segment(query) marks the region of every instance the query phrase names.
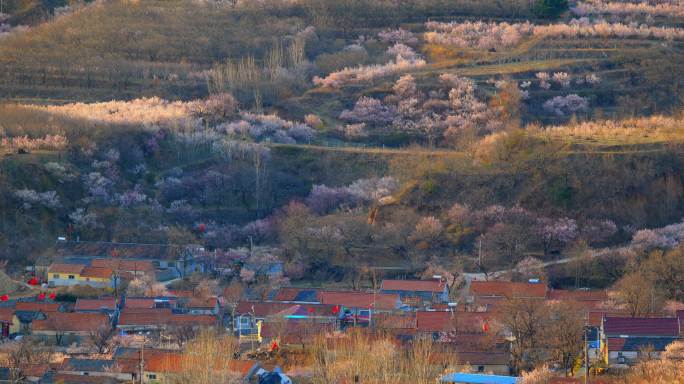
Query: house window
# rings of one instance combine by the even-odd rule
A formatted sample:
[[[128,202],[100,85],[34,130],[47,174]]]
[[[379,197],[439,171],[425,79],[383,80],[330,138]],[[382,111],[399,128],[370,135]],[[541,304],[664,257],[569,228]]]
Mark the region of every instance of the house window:
[[[53,274],[53,278],[58,279],[60,278],[60,275],[58,274]]]
[[[484,372],[484,369],[485,367],[481,365],[480,366],[479,365],[477,369],[478,371],[479,372]]]
[[[89,282],[90,280],[90,278],[86,278],[86,281]]]
[[[68,279],[75,279],[75,275],[68,275]]]
[[[148,375],[148,379],[155,380],[156,380],[157,376],[156,378],[156,374],[148,374],[147,377]]]

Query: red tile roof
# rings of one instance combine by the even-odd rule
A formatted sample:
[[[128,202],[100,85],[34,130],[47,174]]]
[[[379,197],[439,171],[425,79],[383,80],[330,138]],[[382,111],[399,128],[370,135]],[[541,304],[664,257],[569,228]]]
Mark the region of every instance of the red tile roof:
[[[49,268],[48,273],[51,274],[55,273],[60,274],[58,273],[71,274],[79,274],[84,269],[85,265],[83,264],[71,264],[57,263],[53,263]]]
[[[456,314],[448,311],[436,312],[418,311],[416,314],[416,327],[418,331],[427,332],[450,331],[455,330],[457,326]]]
[[[239,301],[235,310],[236,315],[246,315],[253,314],[259,318],[264,318],[269,316],[273,316],[300,313],[298,314],[310,314],[314,316],[334,316],[333,311],[334,305],[314,304],[303,303],[297,304],[289,302],[266,302],[244,301]]]
[[[600,326],[602,322],[603,317],[630,317],[630,314],[628,312],[621,310],[591,310],[587,312],[587,325],[592,326]]]
[[[502,352],[478,351],[461,351],[457,352],[458,361],[472,365],[509,365],[509,353]]]
[[[243,376],[247,375],[257,362],[250,360],[230,360],[228,363],[228,369],[233,372],[236,372]]]
[[[416,328],[416,315],[413,311],[405,314],[396,314],[382,313],[374,314],[372,320],[374,327],[382,329],[399,329]]]
[[[124,306],[126,308],[146,308],[150,309],[155,307],[155,302],[154,298],[126,298]]]
[[[572,301],[604,301],[608,299],[607,291],[603,290],[549,290],[547,294],[547,299],[551,300]]]
[[[111,259],[93,259],[90,265],[93,267],[104,267],[113,269],[121,271],[138,272],[143,272],[145,273],[154,272],[155,268],[152,262],[148,261],[133,260]]]
[[[123,326],[180,326],[184,325],[199,326],[215,326],[217,322],[216,316],[201,315],[172,314],[170,309],[128,310],[124,309],[121,313],[119,320],[118,325]]]
[[[471,281],[470,290],[471,295],[478,297],[508,297],[531,298],[538,298],[542,299],[546,297],[547,288],[545,284],[539,283],[507,282],[501,281]]]
[[[146,372],[168,373],[181,372],[183,369],[183,355],[178,351],[155,349],[150,349],[146,348],[144,351],[144,366]],[[117,357],[116,360],[122,367],[127,367],[121,371],[134,373],[138,373],[138,366],[140,359],[140,351],[136,350],[121,356]]]
[[[116,298],[96,299],[83,299],[79,298],[76,302],[75,307],[75,311],[94,311],[103,309],[112,310],[116,309]]]
[[[94,384],[113,383],[117,382],[117,379],[100,376],[74,375],[70,374],[55,373],[51,378],[53,383],[68,384]]]
[[[607,317],[603,319],[603,330],[608,335],[648,336],[664,336],[675,337],[679,336],[680,328],[679,319],[675,318],[647,318],[615,317]]]
[[[38,312],[38,311],[46,313],[54,312],[58,312],[61,306],[59,303],[32,302],[17,302],[15,308],[16,310],[27,311],[33,311]]]
[[[12,323],[13,321],[15,310],[14,308],[0,308],[0,322],[8,323]]]
[[[383,280],[381,284],[381,290],[388,291],[400,291],[423,292],[442,293],[445,288],[445,282],[435,279],[431,280]]]
[[[611,351],[621,351],[623,348],[627,340],[626,338],[609,338],[607,339],[608,343],[608,350]]]
[[[186,308],[190,308],[213,309],[217,304],[217,299],[214,297],[203,298],[197,297],[190,298],[185,306]]]
[[[395,294],[372,293],[354,292],[322,291],[318,293],[319,302],[322,304],[340,305],[349,308],[371,308],[381,310],[389,310],[396,309],[400,300],[399,295]]]
[[[96,313],[68,313],[55,312],[49,313],[47,319],[33,321],[32,326],[33,331],[56,331],[79,332],[92,332],[96,331],[101,327],[108,325],[109,321],[107,315]]]
[[[274,298],[275,301],[294,301],[296,297],[302,289],[300,288],[287,287],[283,287],[279,289],[278,290]]]
[[[49,364],[22,364],[20,367],[22,374],[28,377],[41,377],[47,372],[49,368]]]
[[[297,344],[306,341],[312,340],[318,335],[333,331],[335,327],[332,323],[313,323],[309,321],[291,320],[284,322],[266,322],[263,326],[261,335],[266,338],[281,337],[281,343],[290,344]]]
[[[81,271],[80,275],[83,277],[92,278],[99,278],[106,279],[111,278],[113,274],[113,269],[109,268],[87,266]]]

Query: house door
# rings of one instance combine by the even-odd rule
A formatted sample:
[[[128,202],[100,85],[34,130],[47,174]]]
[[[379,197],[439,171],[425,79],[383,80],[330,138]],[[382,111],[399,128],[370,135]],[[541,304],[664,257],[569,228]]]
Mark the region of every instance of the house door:
[[[10,329],[10,324],[2,322],[2,336],[3,338],[7,338],[9,337]]]

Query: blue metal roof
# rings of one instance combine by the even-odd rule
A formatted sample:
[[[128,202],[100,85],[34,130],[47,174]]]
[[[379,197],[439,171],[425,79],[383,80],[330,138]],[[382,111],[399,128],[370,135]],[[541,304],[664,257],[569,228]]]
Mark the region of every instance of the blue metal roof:
[[[516,384],[520,378],[517,377],[505,376],[464,373],[453,373],[442,377],[441,382],[453,383],[474,384]]]

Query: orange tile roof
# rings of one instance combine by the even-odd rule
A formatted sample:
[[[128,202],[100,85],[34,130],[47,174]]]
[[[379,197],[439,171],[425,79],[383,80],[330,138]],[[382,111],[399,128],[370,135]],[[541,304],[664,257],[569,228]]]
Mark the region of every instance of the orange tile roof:
[[[340,305],[349,308],[370,308],[384,310],[390,310],[395,309],[400,301],[399,295],[395,294],[372,293],[356,292],[323,291],[318,293],[319,302],[323,304]]]
[[[471,295],[478,297],[509,297],[532,298],[538,298],[542,299],[546,297],[547,288],[545,284],[539,283],[507,282],[501,281],[471,281],[470,290]]]
[[[75,307],[75,311],[83,311],[87,310],[90,311],[103,309],[114,310],[116,309],[116,298],[96,299],[83,299],[79,298],[76,302]]]
[[[113,270],[110,268],[97,267],[87,266],[82,271],[80,275],[83,277],[92,278],[100,278],[104,279],[111,278],[113,274]]]
[[[85,268],[85,264],[71,264],[57,263],[53,263],[49,268],[48,273],[51,274],[55,273],[60,274],[58,273],[73,274],[79,274]]]
[[[100,327],[108,325],[109,321],[107,315],[96,313],[70,313],[55,312],[48,314],[48,318],[44,320],[34,320],[31,328],[35,331],[54,331],[85,332],[90,332],[97,331]]]
[[[17,302],[15,306],[15,310],[28,311],[33,311],[38,312],[38,311],[46,313],[54,312],[58,312],[61,306],[59,303],[32,302]]]
[[[436,279],[428,280],[386,280],[388,279],[382,281],[381,286],[381,290],[390,291],[400,291],[423,292],[442,293],[445,288],[445,282]]]

